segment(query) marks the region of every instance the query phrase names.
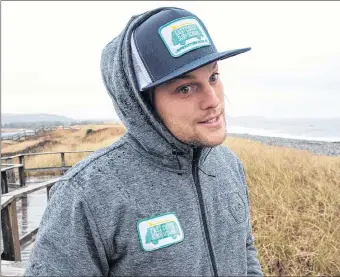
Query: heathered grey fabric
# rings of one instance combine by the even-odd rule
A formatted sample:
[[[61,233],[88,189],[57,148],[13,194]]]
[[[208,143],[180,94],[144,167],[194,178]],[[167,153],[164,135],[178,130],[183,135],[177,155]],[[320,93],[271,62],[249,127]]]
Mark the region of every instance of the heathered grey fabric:
[[[202,221],[202,215],[192,173],[193,147],[177,140],[154,115],[137,90],[130,53],[130,39],[132,30],[137,24],[158,10],[154,10],[139,16],[133,17],[124,31],[104,48],[102,56],[101,65],[103,80],[112,99],[116,110],[128,131],[119,141],[106,148],[100,149],[70,169],[50,191],[50,200],[41,222],[34,247],[24,276],[213,276],[213,271]],[[199,161],[199,178],[213,252],[216,260],[218,276],[245,275],[262,275],[251,230],[248,192],[243,167],[239,159],[225,145],[211,148],[203,148]],[[137,220],[148,218],[173,211],[177,216],[184,232],[184,241],[149,252],[142,250],[137,233]]]

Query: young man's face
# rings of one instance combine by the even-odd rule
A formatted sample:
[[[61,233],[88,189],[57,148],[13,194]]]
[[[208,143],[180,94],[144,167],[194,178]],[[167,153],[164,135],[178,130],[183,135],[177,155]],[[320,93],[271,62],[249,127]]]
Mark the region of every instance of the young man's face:
[[[199,146],[205,146],[210,147],[218,145],[224,141],[226,134],[224,107],[224,97],[223,86],[218,73],[218,64],[214,62],[182,76],[165,84],[156,87],[154,94],[154,104],[157,111],[163,122],[170,132],[181,141],[187,143]]]

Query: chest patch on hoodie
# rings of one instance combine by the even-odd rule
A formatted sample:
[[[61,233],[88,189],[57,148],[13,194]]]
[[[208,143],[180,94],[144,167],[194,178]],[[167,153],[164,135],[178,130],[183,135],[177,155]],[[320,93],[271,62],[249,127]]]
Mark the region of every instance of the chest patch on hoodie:
[[[140,242],[141,246],[144,251],[151,251],[166,247],[180,242],[184,240],[184,234],[181,226],[177,217],[174,213],[167,213],[158,215],[148,218],[139,220],[137,224],[137,229]]]

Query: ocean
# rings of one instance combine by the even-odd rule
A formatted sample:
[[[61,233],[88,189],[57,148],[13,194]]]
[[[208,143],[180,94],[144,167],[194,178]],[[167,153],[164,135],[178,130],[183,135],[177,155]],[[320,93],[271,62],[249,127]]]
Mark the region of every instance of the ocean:
[[[305,119],[299,119],[289,118],[281,119],[257,117],[227,117],[227,133],[244,134],[263,136],[295,139],[317,141],[340,142],[340,118]]]

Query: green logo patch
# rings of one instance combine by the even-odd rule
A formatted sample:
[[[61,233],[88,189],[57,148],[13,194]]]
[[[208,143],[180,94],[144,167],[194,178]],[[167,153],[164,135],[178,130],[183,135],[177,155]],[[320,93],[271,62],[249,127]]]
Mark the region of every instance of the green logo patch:
[[[142,249],[146,251],[151,251],[166,247],[176,243],[181,242],[184,238],[184,234],[181,226],[176,215],[173,213],[168,213],[166,214],[158,215],[150,218],[139,220],[137,224],[137,229],[140,242]]]
[[[171,55],[174,57],[178,57],[188,52],[198,48],[206,46],[211,45],[211,43],[205,31],[199,21],[194,17],[184,17],[170,22],[160,27],[158,32]]]

